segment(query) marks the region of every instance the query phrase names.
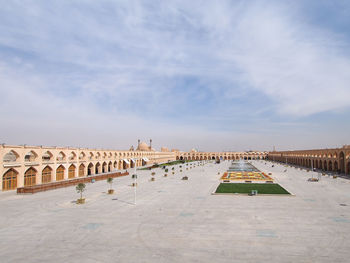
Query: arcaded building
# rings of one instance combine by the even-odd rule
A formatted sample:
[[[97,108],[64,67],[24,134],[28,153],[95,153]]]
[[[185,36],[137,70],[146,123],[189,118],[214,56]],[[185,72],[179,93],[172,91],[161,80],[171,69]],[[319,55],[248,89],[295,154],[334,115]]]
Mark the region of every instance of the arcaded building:
[[[181,152],[177,150],[170,150],[163,146],[159,152],[151,147],[152,140],[150,146],[143,142],[138,142],[138,146],[135,150],[132,146],[128,151],[114,150],[61,147],[27,146],[0,145],[0,183],[2,191],[18,189],[17,188],[67,180],[112,172],[125,170],[131,168],[177,160],[237,160],[241,159],[250,160],[267,158],[267,152],[199,152],[194,149],[189,152]]]
[[[150,147],[145,143],[139,143],[136,150],[131,149],[128,151],[95,149],[60,147],[28,146],[22,146],[0,145],[0,169],[2,190],[14,190],[19,187],[48,183],[99,174],[157,163],[163,163],[169,161],[175,160],[175,154],[163,147],[161,151],[156,151]]]
[[[341,148],[325,149],[306,150],[292,151],[277,151],[269,152],[268,159],[294,165],[303,166],[309,168],[313,168],[325,171],[341,173],[342,174],[350,174],[350,145],[346,145]]]

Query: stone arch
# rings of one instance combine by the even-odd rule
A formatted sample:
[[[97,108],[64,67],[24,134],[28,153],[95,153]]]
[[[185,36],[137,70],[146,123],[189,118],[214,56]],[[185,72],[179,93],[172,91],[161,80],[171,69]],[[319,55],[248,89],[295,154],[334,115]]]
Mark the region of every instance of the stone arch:
[[[36,160],[38,156],[37,153],[32,150],[28,152],[25,156],[25,162],[32,162]]]
[[[103,162],[102,165],[102,173],[106,173],[108,171],[107,167],[107,163],[105,162]]]
[[[340,171],[339,170],[338,163],[337,161],[334,161],[333,167],[334,166],[333,170],[336,172]]]
[[[68,159],[71,160],[75,160],[76,159],[76,155],[74,151],[70,152]]]
[[[11,190],[15,190],[17,187],[17,182],[18,172],[14,169],[12,168],[5,172],[2,179],[2,190],[4,191]]]
[[[347,164],[346,174],[350,175],[350,159],[349,161],[348,159]]]
[[[328,169],[327,160],[324,160],[323,164],[323,168],[326,172]]]
[[[53,155],[50,151],[46,151],[42,156],[42,161],[45,162],[51,161],[53,157]]]
[[[100,169],[101,165],[98,161],[95,166],[95,174],[99,174],[100,173]]]
[[[65,168],[63,165],[60,165],[56,170],[56,181],[60,181],[64,180]]]
[[[85,175],[85,165],[84,164],[80,164],[78,174],[79,177],[84,177]]]
[[[60,152],[59,153],[56,159],[58,161],[64,161],[66,157],[66,156],[62,151]]]
[[[71,164],[68,169],[68,178],[70,179],[75,178],[75,176],[76,168],[74,164]]]
[[[52,180],[52,168],[50,166],[46,166],[42,171],[42,184],[51,182]]]
[[[122,170],[123,168],[123,160],[119,160],[118,166],[118,170]]]
[[[118,169],[118,162],[116,161],[114,161],[113,166],[114,169]]]
[[[29,168],[28,168],[24,174],[24,185],[25,187],[30,186],[36,185],[36,181],[37,171],[35,168],[31,167]]]
[[[108,172],[112,172],[112,163],[111,160],[108,164]]]
[[[130,162],[125,159],[123,159],[123,163],[122,161],[123,165],[122,169],[128,169],[129,167]]]
[[[88,176],[94,174],[94,167],[93,163],[89,163],[87,173]]]
[[[345,164],[345,155],[343,151],[341,153],[340,151],[339,158],[339,169],[341,173],[345,173],[345,167],[346,169]]]
[[[9,152],[4,155],[3,160],[4,163],[15,162],[17,162],[15,161],[19,158],[19,154],[13,150],[10,150]]]
[[[79,160],[81,160],[85,159],[86,156],[84,152],[80,152],[79,156]]]
[[[332,161],[329,161],[328,164],[328,171],[332,171],[333,169]]]

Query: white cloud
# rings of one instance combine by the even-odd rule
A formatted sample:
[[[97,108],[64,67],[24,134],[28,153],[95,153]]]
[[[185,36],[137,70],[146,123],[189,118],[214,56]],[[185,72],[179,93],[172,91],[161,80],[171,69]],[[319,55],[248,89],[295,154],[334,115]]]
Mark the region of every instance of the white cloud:
[[[250,132],[263,124],[272,126],[278,131],[287,130],[283,124],[276,125],[275,115],[281,115],[285,121],[294,124],[295,120],[318,113],[348,109],[350,105],[350,59],[343,49],[349,45],[345,40],[331,32],[308,25],[292,7],[265,1],[204,1],[167,1],[151,2],[135,1],[72,3],[33,1],[24,9],[14,3],[8,3],[0,8],[0,45],[14,49],[15,57],[0,48],[0,57],[3,61],[0,65],[0,94],[7,99],[0,106],[2,123],[8,124],[5,138],[23,138],[24,144],[28,141],[47,143],[83,145],[109,145],[126,148],[140,133],[145,137],[158,137],[161,144],[171,143],[174,147],[185,148],[192,143],[212,149],[245,149],[245,145],[268,147],[276,137],[264,134],[267,142],[261,142],[261,133]],[[194,78],[201,92],[194,95],[183,87],[186,78]],[[232,122],[242,122],[239,130],[221,131],[227,121],[233,128]],[[246,117],[259,119],[265,112],[271,113],[272,117],[244,123]],[[190,118],[170,118],[167,114],[178,111]],[[110,143],[125,137],[121,145]],[[305,126],[298,126],[298,130],[306,132]],[[77,131],[70,135],[70,129]],[[37,137],[33,134],[45,134]],[[207,102],[208,96],[212,103]]]

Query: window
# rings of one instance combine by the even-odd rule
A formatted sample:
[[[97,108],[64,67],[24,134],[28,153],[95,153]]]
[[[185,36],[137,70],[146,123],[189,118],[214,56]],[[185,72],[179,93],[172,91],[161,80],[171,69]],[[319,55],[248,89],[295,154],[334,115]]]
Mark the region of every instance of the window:
[[[75,177],[75,167],[76,166],[72,165],[69,167],[68,174],[68,178],[70,179]]]
[[[59,181],[64,180],[64,172],[65,168],[63,166],[59,166],[56,171],[56,181]]]
[[[5,190],[13,190],[17,188],[17,178],[18,172],[13,169],[11,169],[7,171],[3,176],[2,189]]]
[[[48,166],[44,168],[42,172],[42,183],[47,183],[51,182],[52,170],[52,169]]]
[[[24,178],[24,186],[31,186],[36,184],[36,171],[33,167],[29,168],[25,173]]]

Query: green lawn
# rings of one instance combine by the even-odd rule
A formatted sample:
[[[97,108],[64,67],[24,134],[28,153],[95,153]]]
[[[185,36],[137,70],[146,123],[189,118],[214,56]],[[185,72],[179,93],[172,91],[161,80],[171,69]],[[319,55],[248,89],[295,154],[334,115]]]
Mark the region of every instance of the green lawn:
[[[220,183],[220,184],[216,190],[216,193],[247,193],[245,194],[251,193],[252,190],[257,190],[259,195],[260,194],[291,194],[278,184],[253,183]]]

